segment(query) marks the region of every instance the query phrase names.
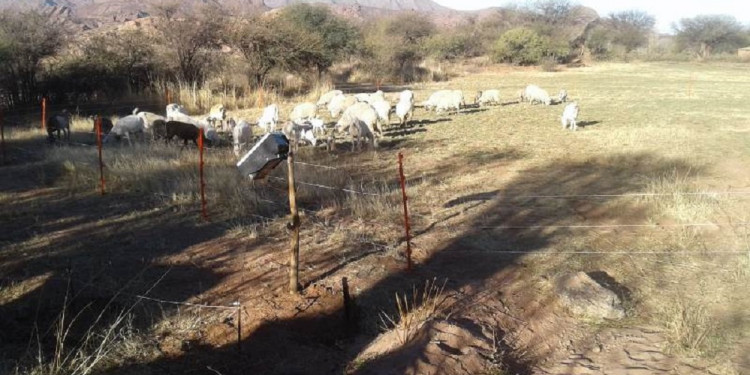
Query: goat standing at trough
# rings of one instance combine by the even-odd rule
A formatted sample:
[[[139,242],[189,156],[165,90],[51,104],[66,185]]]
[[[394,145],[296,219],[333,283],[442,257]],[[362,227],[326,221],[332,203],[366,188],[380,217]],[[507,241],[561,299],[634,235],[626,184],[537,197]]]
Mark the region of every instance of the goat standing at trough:
[[[340,114],[344,112],[348,108],[358,102],[356,98],[352,96],[347,96],[342,94],[333,97],[327,107],[329,111],[332,118],[338,118]]]
[[[258,126],[262,129],[267,133],[274,132],[277,124],[279,120],[278,112],[279,114],[279,109],[276,104],[272,104],[264,108],[262,115],[258,120]]]
[[[500,105],[501,103],[499,90],[493,89],[491,90],[479,91],[475,99],[475,105],[482,106],[490,104],[496,105]]]
[[[128,115],[117,120],[112,129],[103,140],[103,143],[108,143],[111,137],[115,137],[118,140],[124,137],[127,139],[129,144],[132,145],[131,135],[135,134],[139,134],[142,136],[146,128],[145,121],[143,117],[136,115]]]
[[[400,93],[398,104],[397,102],[395,109],[396,115],[399,119],[399,123],[401,127],[406,125],[413,115],[414,101],[414,95],[412,91],[408,90],[405,90]]]
[[[61,140],[61,131],[63,138],[68,141],[70,140],[70,134],[71,114],[66,110],[61,111],[63,112],[50,116],[47,120],[46,124],[46,128],[48,135],[48,139],[50,142],[54,142],[54,138],[53,133],[57,132],[57,138]]]
[[[548,106],[552,104],[552,99],[546,91],[535,85],[528,85],[524,91],[523,98],[533,104],[537,102],[542,103]]]
[[[316,117],[317,113],[317,107],[314,103],[306,102],[307,103],[302,103],[294,107],[292,111],[289,116],[289,120],[296,122],[300,122]]]
[[[577,131],[577,119],[579,112],[579,106],[576,102],[572,102],[565,107],[561,119],[563,129],[570,127],[572,131]]]
[[[321,96],[316,104],[319,107],[325,106],[335,97],[343,94],[343,91],[339,90],[332,90],[322,95]]]
[[[250,124],[243,120],[233,128],[232,131],[233,151],[238,158],[243,148],[249,145],[252,141],[253,136],[252,131]]]
[[[311,144],[314,148],[317,144],[317,139],[314,134],[313,126],[310,122],[306,121],[299,123],[293,121],[289,121],[282,127],[282,131],[284,134],[292,143],[293,148],[295,152],[298,150],[299,144],[303,141]]]

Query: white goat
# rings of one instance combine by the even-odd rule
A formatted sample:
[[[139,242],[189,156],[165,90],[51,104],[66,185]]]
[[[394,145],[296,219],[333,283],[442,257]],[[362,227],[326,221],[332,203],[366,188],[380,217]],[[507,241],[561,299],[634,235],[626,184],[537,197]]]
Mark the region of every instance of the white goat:
[[[320,107],[327,105],[333,98],[344,93],[340,90],[332,90],[322,95],[316,104]]]
[[[128,143],[132,145],[131,134],[143,134],[146,128],[145,123],[146,122],[145,118],[137,115],[128,115],[117,120],[112,129],[103,140],[103,143],[108,143],[111,137],[113,136],[117,139],[124,137],[128,139]]]
[[[378,120],[381,125],[383,125],[379,127],[382,129],[390,124],[390,115],[392,107],[390,103],[384,100],[379,100],[371,103],[372,108],[374,108],[378,116]]]
[[[301,142],[310,143],[314,148],[317,144],[317,139],[314,134],[313,125],[308,121],[304,121],[300,123],[297,123],[293,121],[289,121],[282,127],[282,131],[286,137],[290,140],[295,151],[297,150]]]
[[[172,120],[174,116],[185,115],[183,116],[188,116],[188,112],[187,111],[184,107],[178,104],[174,103],[166,105],[166,114],[167,120]]]
[[[233,151],[238,158],[243,148],[249,145],[252,141],[253,136],[252,131],[250,124],[243,120],[232,129],[233,143]]]
[[[567,102],[568,94],[566,90],[564,89],[563,89],[559,92],[558,97],[558,101],[559,103],[563,103]]]
[[[378,147],[378,137],[382,137],[382,130],[378,125],[379,116],[373,107],[366,103],[357,103],[347,109],[337,123],[335,128],[336,132],[343,132],[348,131],[351,133],[352,126],[361,126],[360,122],[366,126],[368,130],[372,135],[372,143],[373,147]]]
[[[413,115],[413,111],[414,105],[413,106],[414,96],[413,92],[409,90],[406,90],[401,93],[399,97],[399,101],[396,105],[395,112],[401,126],[405,126]]]
[[[561,119],[563,129],[570,127],[572,131],[577,131],[577,119],[579,112],[579,106],[576,102],[572,102],[565,107]]]
[[[215,127],[217,121],[219,123],[219,129],[223,129],[223,124],[226,117],[227,112],[223,104],[218,104],[213,106],[210,110],[209,114],[206,119],[206,121]]]
[[[542,103],[546,105],[552,105],[552,99],[546,91],[535,85],[528,85],[525,89],[523,95],[524,99],[529,101],[532,105],[537,102]]]
[[[299,122],[316,117],[317,113],[317,107],[314,103],[306,102],[298,105],[293,109],[289,116],[289,120],[296,122]]]
[[[501,104],[500,95],[499,90],[493,89],[491,90],[479,91],[475,100],[475,104],[481,106],[490,104],[497,105]]]
[[[433,109],[437,112],[446,111],[455,111],[457,114],[465,104],[463,94],[461,90],[439,90],[431,95],[426,102],[422,105],[429,111]]]
[[[145,129],[148,130],[152,128],[155,121],[159,120],[166,121],[165,117],[154,113],[142,111],[140,111],[133,114],[136,115],[140,117],[144,120]]]
[[[267,133],[275,131],[277,122],[279,121],[279,109],[276,104],[272,104],[264,108],[262,115],[258,120],[258,126],[262,129]]]
[[[341,94],[333,97],[327,107],[330,113],[331,117],[336,118],[348,108],[358,102],[355,97]]]
[[[319,118],[314,118],[309,120],[310,125],[311,124],[313,131],[314,134],[325,134],[325,124],[323,120]]]

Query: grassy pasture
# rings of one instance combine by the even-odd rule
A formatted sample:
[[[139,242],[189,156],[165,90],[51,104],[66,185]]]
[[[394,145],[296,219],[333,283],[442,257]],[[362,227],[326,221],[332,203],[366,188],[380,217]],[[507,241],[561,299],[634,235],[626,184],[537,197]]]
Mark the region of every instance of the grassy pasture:
[[[571,271],[605,272],[627,290],[628,318],[618,322],[578,322],[576,327],[588,338],[605,329],[655,326],[665,336],[664,351],[673,356],[706,360],[713,372],[730,374],[748,372],[746,353],[750,352],[750,305],[745,295],[750,284],[750,194],[711,194],[707,192],[750,191],[750,79],[743,64],[634,63],[601,65],[552,73],[500,67],[461,76],[450,81],[414,86],[418,102],[439,88],[462,89],[468,99],[479,89],[500,88],[505,104],[496,107],[468,108],[458,115],[430,114],[418,109],[411,127],[388,130],[379,150],[355,153],[342,146],[334,153],[306,148],[301,161],[338,167],[334,170],[299,165],[299,181],[380,194],[367,196],[300,185],[300,201],[303,207],[302,278],[313,286],[336,287],[341,276],[351,278],[363,315],[364,337],[372,338],[379,311],[391,309],[393,291],[406,290],[426,277],[448,278],[447,290],[455,291],[478,285],[478,290],[517,291],[521,296],[512,305],[532,317],[527,306],[538,306],[540,316],[561,308],[540,302],[554,295],[552,280]],[[247,346],[261,350],[274,346],[262,340],[270,316],[283,327],[321,321],[338,307],[325,299],[301,317],[289,312],[300,303],[285,296],[284,181],[253,185],[235,173],[231,148],[216,148],[207,153],[210,223],[198,221],[196,152],[158,144],[105,149],[110,194],[101,199],[95,192],[98,171],[93,147],[47,147],[37,130],[12,129],[8,134],[11,164],[0,169],[0,218],[5,232],[0,243],[0,273],[9,277],[0,286],[0,311],[16,322],[0,368],[12,370],[22,357],[32,321],[22,319],[23,311],[38,309],[37,322],[55,322],[64,302],[67,272],[108,289],[76,288],[88,298],[111,298],[122,284],[129,293],[140,293],[166,270],[173,270],[152,292],[164,299],[227,304],[239,297],[256,304],[247,333]],[[198,318],[179,310],[138,307],[132,326],[164,337],[194,334],[194,325],[221,326],[218,315]],[[186,355],[184,351],[169,351],[136,335],[123,334],[112,355],[97,365],[105,369],[128,368],[132,362],[175,365],[165,357]],[[395,162],[398,151],[404,151],[419,274],[406,276],[400,272],[402,243],[400,203]],[[545,106],[516,103],[515,92],[532,82],[555,94],[563,87],[581,107],[579,132],[562,131],[559,119],[564,105]],[[319,366],[310,350],[344,368],[358,353],[306,347],[292,367]],[[556,355],[555,349],[528,337],[515,342],[533,362]],[[231,334],[202,339],[218,350],[204,349],[208,363],[233,343]],[[246,368],[270,372],[288,370],[249,361]],[[258,118],[260,109],[231,112],[233,118]],[[519,269],[524,270],[508,286],[501,276]],[[539,331],[538,336],[567,334],[561,330]],[[73,134],[78,142],[89,142],[88,134]],[[76,130],[90,131],[89,123],[79,122]],[[287,115],[295,103],[279,103]],[[19,367],[52,374],[39,366]],[[275,178],[286,176],[283,168],[272,173]],[[294,336],[280,343],[299,343]],[[311,337],[321,332],[301,330]],[[40,304],[41,295],[54,296]]]

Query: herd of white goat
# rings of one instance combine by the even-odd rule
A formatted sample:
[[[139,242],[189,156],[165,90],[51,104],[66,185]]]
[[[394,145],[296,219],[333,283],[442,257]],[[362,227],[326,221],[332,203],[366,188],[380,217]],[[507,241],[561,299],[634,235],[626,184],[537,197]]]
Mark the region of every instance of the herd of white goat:
[[[234,153],[238,156],[253,145],[253,124],[264,134],[281,130],[296,149],[301,144],[317,145],[323,138],[328,147],[334,147],[336,135],[351,136],[353,149],[359,149],[364,141],[374,148],[378,147],[378,140],[382,138],[386,127],[391,126],[391,117],[394,113],[400,127],[406,126],[412,118],[416,107],[420,107],[427,111],[457,113],[467,107],[463,92],[459,90],[440,90],[433,93],[424,102],[416,103],[414,92],[406,89],[398,94],[395,105],[379,90],[373,93],[346,94],[340,90],[333,90],[322,95],[317,103],[307,102],[295,105],[286,120],[281,124],[279,105],[272,104],[264,108],[261,116],[253,123],[228,117],[224,105],[213,106],[206,118],[196,118],[189,115],[185,108],[178,104],[167,104],[165,115],[141,111],[136,108],[131,115],[120,118],[113,124],[105,118],[103,129],[105,134],[104,143],[123,139],[131,143],[134,136],[143,138],[146,133],[150,133],[154,139],[164,139],[167,143],[176,137],[184,142],[197,142],[200,132],[209,144],[220,141],[220,132],[231,136]],[[567,92],[562,89],[556,98],[551,97],[548,92],[536,85],[529,85],[517,93],[517,101],[548,105],[567,102]],[[53,132],[69,134],[70,116],[67,111],[49,117],[47,129],[50,140],[54,140]],[[577,130],[577,121],[580,106],[574,102],[566,105],[560,118],[563,129]],[[473,100],[475,106],[502,105],[500,90],[493,89],[477,92]],[[326,123],[318,113],[324,110],[335,122],[330,132]]]

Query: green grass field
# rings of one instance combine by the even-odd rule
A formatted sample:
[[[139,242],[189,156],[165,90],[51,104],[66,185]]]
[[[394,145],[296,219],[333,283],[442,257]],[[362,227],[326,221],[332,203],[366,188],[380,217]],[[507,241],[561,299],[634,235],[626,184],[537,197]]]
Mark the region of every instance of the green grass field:
[[[97,196],[98,172],[94,147],[47,147],[38,130],[12,129],[8,141],[11,164],[0,168],[0,217],[4,233],[0,246],[0,272],[9,278],[0,285],[0,313],[11,317],[13,328],[0,356],[0,370],[41,373],[70,373],[70,367],[28,363],[27,341],[47,350],[40,363],[54,363],[55,336],[28,339],[30,327],[57,322],[72,278],[82,301],[123,298],[116,290],[137,294],[154,284],[153,295],[167,300],[228,304],[238,298],[251,307],[242,343],[255,356],[243,360],[241,369],[273,373],[310,368],[322,373],[347,367],[356,374],[388,367],[390,356],[359,357],[377,332],[379,312],[392,312],[393,292],[406,291],[432,277],[448,280],[444,292],[451,298],[446,310],[421,319],[465,319],[503,331],[513,356],[533,368],[552,368],[572,351],[590,353],[605,334],[651,329],[660,340],[649,342],[664,356],[712,373],[739,374],[750,372],[750,303],[746,297],[750,281],[750,79],[745,64],[636,63],[599,65],[556,72],[491,67],[443,82],[414,86],[418,103],[436,89],[462,89],[468,99],[479,89],[500,89],[504,105],[467,109],[456,115],[427,113],[419,107],[410,128],[388,130],[379,150],[354,153],[340,146],[335,153],[308,148],[300,154],[301,161],[340,168],[335,170],[299,165],[298,181],[381,194],[369,196],[299,185],[303,216],[301,277],[307,289],[301,300],[286,296],[285,182],[276,180],[254,185],[236,173],[230,147],[208,151],[207,176],[210,223],[198,220],[196,152],[155,145],[105,148],[109,195]],[[222,366],[234,345],[220,314],[191,315],[178,309],[139,306],[131,311],[133,331],[107,343],[113,349],[93,368],[110,373],[127,373],[143,366],[179,368]],[[616,321],[575,320],[555,301],[554,279],[578,271],[605,273],[623,287],[627,318]],[[348,277],[361,312],[357,339],[330,334],[331,317],[341,312],[338,299],[327,294],[308,303],[318,287],[340,289],[340,277]],[[516,102],[516,91],[534,83],[554,94],[564,88],[581,107],[578,132],[562,130],[559,118],[565,105],[542,106]],[[403,274],[403,238],[396,163],[398,152],[404,152],[417,273]],[[293,351],[296,359],[279,362],[259,360],[280,347]],[[620,341],[611,339],[612,351],[596,350],[599,360],[612,362]],[[256,119],[261,109],[230,112],[234,118]],[[170,336],[183,340],[182,349],[162,347]],[[495,308],[499,302],[509,309],[502,314],[479,308]],[[285,116],[296,103],[280,103]],[[337,345],[313,344],[321,336]],[[88,142],[87,134],[73,134],[79,142]],[[25,316],[36,308],[36,322]],[[117,320],[97,320],[103,327]],[[143,337],[160,336],[162,344]],[[272,176],[285,177],[283,167]],[[184,349],[188,340],[198,349]]]

